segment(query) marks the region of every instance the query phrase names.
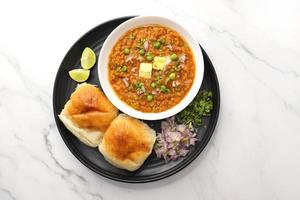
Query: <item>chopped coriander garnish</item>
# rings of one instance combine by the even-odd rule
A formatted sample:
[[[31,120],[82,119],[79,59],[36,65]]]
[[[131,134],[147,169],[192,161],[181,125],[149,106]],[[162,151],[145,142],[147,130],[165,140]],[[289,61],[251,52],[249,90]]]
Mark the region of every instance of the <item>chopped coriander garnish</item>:
[[[164,42],[166,41],[162,38],[158,38],[160,39],[156,40],[162,44],[166,43]]]
[[[181,66],[180,65],[176,65],[175,67],[174,65],[174,70],[177,72],[181,70]]]
[[[143,49],[144,41],[145,43],[146,39],[140,39],[136,45],[136,48],[141,49]]]
[[[169,90],[165,85],[161,85],[160,87],[160,91],[163,93],[165,93],[169,92]]]
[[[178,114],[177,117],[179,121],[186,124],[190,124],[190,123],[194,126],[199,126],[203,124],[203,117],[208,116],[210,115],[211,111],[213,108],[213,101],[211,100],[212,96],[212,92],[204,90],[197,94],[197,95],[191,104]]]
[[[162,78],[161,75],[159,75],[154,79],[156,80],[156,84],[160,84]]]
[[[143,83],[141,82],[136,82],[138,83],[134,84],[134,87],[138,94],[144,93],[146,91]]]
[[[135,85],[135,89],[138,89],[144,87],[144,84],[141,82],[137,82]]]
[[[120,72],[121,71],[121,67],[119,66],[114,66],[114,71],[116,72]]]
[[[143,46],[138,44],[136,46],[137,49],[143,49]]]

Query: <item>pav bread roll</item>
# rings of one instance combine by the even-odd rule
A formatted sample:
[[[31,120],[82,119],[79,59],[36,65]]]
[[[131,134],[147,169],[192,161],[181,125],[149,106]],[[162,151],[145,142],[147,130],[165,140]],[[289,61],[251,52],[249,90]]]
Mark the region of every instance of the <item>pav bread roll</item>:
[[[100,90],[100,89],[93,85],[85,83],[80,84],[72,94],[69,101],[65,105],[59,117],[69,131],[75,135],[78,139],[87,145],[93,147],[97,147],[101,141],[104,133],[110,124],[117,115],[118,111],[107,98]]]
[[[117,118],[114,119],[105,133],[102,141],[99,146],[99,150],[103,155],[108,162],[117,167],[131,171],[134,171],[141,167],[144,162],[151,153],[156,139],[156,135],[155,131],[148,126],[148,125],[141,121],[121,113]]]

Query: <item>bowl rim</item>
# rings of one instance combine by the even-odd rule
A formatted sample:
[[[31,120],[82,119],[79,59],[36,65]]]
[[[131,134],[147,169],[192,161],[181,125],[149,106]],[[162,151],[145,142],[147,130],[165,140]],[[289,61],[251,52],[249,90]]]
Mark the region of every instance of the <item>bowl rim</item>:
[[[121,24],[111,32],[104,42],[100,51],[98,59],[98,77],[103,91],[112,104],[116,107],[121,111],[133,117],[144,120],[158,120],[166,118],[175,115],[184,109],[194,98],[197,94],[201,86],[203,80],[204,72],[204,63],[202,51],[198,43],[193,36],[185,27],[171,19],[166,17],[156,16],[139,16],[130,19],[126,21]],[[133,108],[125,102],[120,99],[112,87],[109,82],[108,75],[108,66],[109,56],[113,47],[118,39],[129,30],[134,28],[149,24],[158,24],[170,28],[174,30],[182,36],[188,43],[193,53],[195,64],[195,75],[192,86],[188,92],[178,104],[164,111],[155,113],[150,113],[142,112]]]

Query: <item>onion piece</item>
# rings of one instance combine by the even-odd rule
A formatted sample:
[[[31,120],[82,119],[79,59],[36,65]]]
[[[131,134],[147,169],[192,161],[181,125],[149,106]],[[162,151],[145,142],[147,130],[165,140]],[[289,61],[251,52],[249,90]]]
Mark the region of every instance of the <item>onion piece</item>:
[[[127,56],[125,58],[125,62],[133,61],[131,60],[135,57],[132,55]]]
[[[143,45],[144,49],[147,51],[149,47],[149,42],[146,40]]]
[[[131,72],[136,72],[137,68],[138,67],[133,67],[131,70]]]
[[[129,79],[125,77],[125,78],[122,79],[123,82],[126,87],[130,86],[129,85],[128,80]]]
[[[186,55],[184,54],[183,54],[179,56],[179,62],[184,63],[186,59]]]
[[[161,123],[161,129],[162,127],[161,133],[158,133],[157,138],[157,140],[154,149],[158,158],[162,158],[163,157],[166,161],[179,159],[179,157],[187,155],[189,151],[189,146],[194,145],[197,140],[195,132],[195,129],[190,125],[188,126],[184,124],[177,124],[175,121],[175,117],[171,117]]]
[[[165,46],[167,47],[167,48],[172,51],[173,49],[172,45],[169,44]]]
[[[176,81],[172,81],[172,87],[176,87],[180,85],[180,83],[177,79]]]

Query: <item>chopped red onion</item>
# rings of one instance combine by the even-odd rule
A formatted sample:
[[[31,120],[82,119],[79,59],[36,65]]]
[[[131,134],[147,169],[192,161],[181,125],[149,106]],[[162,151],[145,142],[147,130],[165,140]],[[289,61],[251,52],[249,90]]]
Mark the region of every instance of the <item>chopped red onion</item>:
[[[143,46],[146,51],[148,50],[149,46],[149,44],[147,40],[145,41]]]
[[[172,81],[172,87],[176,87],[180,85],[180,83],[177,79],[176,81]]]
[[[137,68],[138,67],[133,67],[131,70],[131,72],[136,72]]]
[[[135,56],[130,55],[125,57],[125,62],[131,61],[134,57]]]
[[[123,78],[122,80],[126,87],[128,87],[129,86],[128,79],[129,78]]]
[[[173,49],[172,45],[168,44],[166,47],[170,50],[172,51]]]
[[[180,85],[180,83],[177,79],[176,81],[172,81],[172,87],[176,87]]]
[[[158,133],[157,138],[157,140],[155,146],[155,151],[158,158],[162,158],[162,157],[167,161],[171,160],[175,160],[182,156],[186,156],[189,151],[189,146],[194,145],[197,140],[195,130],[191,125],[188,126],[184,124],[177,124],[175,121],[175,117],[172,117],[167,119],[161,123],[161,129],[162,127],[161,133]]]
[[[186,58],[185,54],[183,54],[179,56],[179,61],[182,63],[184,63],[186,59]]]

